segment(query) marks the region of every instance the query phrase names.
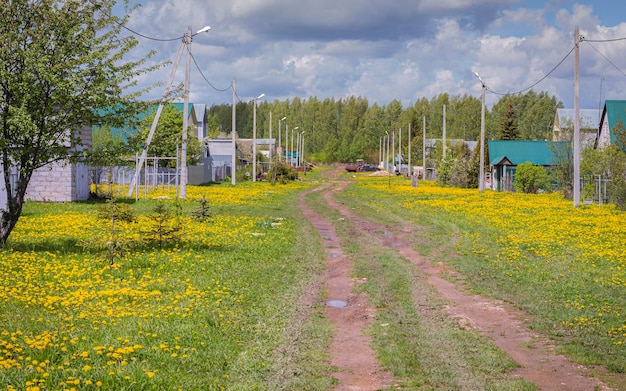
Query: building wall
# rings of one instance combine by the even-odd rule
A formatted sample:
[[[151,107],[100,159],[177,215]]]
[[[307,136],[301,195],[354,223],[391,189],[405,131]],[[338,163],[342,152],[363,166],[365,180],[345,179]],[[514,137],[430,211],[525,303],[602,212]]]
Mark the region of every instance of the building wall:
[[[597,144],[599,148],[603,148],[609,146],[610,144],[610,133],[608,121],[605,116],[603,121],[600,126],[600,130],[598,142]]]
[[[36,201],[65,202],[83,200],[87,200],[89,196],[89,180],[87,167],[83,164],[70,164],[66,161],[54,162],[34,171],[28,186],[26,199]]]

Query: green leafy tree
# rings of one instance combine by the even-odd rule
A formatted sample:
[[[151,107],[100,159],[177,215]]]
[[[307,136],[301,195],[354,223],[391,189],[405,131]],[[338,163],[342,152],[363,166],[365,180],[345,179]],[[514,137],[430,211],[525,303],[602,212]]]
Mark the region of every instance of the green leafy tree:
[[[132,102],[141,91],[125,95],[125,87],[133,86],[138,76],[150,69],[143,68],[144,60],[126,62],[122,60],[138,42],[134,37],[122,37],[120,31],[128,19],[128,15],[122,18],[113,15],[114,0],[68,1],[54,1],[13,0],[0,2],[0,163],[3,168],[5,186],[8,198],[7,205],[0,218],[0,245],[5,243],[20,217],[28,185],[34,170],[56,161],[76,160],[83,157],[81,129],[92,124],[105,122],[100,116],[116,119],[125,118],[123,111],[137,110]],[[10,179],[11,166],[18,170],[17,181],[12,183]],[[107,114],[97,114],[98,108],[112,108]]]
[[[127,142],[125,137],[120,133],[113,131],[109,125],[102,126],[94,127],[92,133],[92,147],[89,156],[89,162],[96,170],[96,174],[107,169],[109,170],[109,177],[108,184],[111,185],[112,174],[112,170],[114,166],[125,164],[125,159],[132,155],[132,151]],[[96,175],[94,183],[96,184],[96,194],[98,194],[99,175]],[[111,190],[109,186],[109,195]]]
[[[534,165],[530,162],[526,162],[517,166],[515,174],[515,179],[513,185],[515,191],[526,193],[536,193],[541,190],[545,191],[549,191],[551,186],[548,174],[545,168],[539,165]]]
[[[610,202],[615,204],[621,209],[626,209],[626,153],[624,150],[626,146],[626,131],[621,120],[613,126],[612,131],[615,139],[613,144],[601,149],[596,150],[589,148],[584,150],[582,154],[581,165],[581,174],[595,177],[599,176],[608,180],[607,185],[607,195]]]
[[[551,177],[555,182],[557,187],[564,197],[571,198],[573,193],[573,174],[574,170],[572,141],[573,137],[573,132],[567,130],[562,136],[565,141],[550,144],[550,149],[554,157],[554,165],[551,171]]]
[[[177,156],[177,148],[181,148],[182,142],[182,130],[183,118],[182,111],[177,108],[174,104],[171,103],[164,105],[161,115],[158,120],[157,127],[150,145],[148,149],[148,156],[167,157],[173,157]],[[134,151],[140,151],[144,146],[154,119],[156,112],[144,119],[141,124],[141,130],[130,139],[130,143],[134,146]],[[201,160],[202,146],[196,135],[189,134],[187,141],[187,165],[195,164]],[[161,164],[161,166],[176,167],[176,161],[170,159]]]

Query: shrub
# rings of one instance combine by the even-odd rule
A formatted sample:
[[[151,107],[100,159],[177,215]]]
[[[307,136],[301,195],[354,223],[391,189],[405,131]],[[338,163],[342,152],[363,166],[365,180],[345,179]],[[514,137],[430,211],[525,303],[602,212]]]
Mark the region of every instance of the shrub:
[[[514,183],[513,184],[515,191],[526,193],[538,193],[540,190],[549,191],[551,186],[547,171],[543,166],[535,165],[529,162],[527,162],[517,166]]]
[[[269,171],[268,176],[273,183],[278,182],[285,184],[288,180],[295,180],[297,177],[297,172],[294,167],[285,162],[277,162],[272,164]]]

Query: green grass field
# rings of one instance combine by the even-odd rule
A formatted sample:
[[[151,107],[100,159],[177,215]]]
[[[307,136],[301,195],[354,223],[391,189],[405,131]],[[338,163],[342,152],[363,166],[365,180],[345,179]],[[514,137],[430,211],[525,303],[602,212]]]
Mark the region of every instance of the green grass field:
[[[312,188],[321,181],[318,170],[303,181],[281,186],[262,182],[188,187],[187,200],[174,203],[172,190],[150,191],[148,200],[126,200],[137,216],[136,222],[118,222],[112,231],[111,221],[97,217],[103,202],[52,204],[30,202],[5,248],[0,251],[0,389],[14,390],[328,390],[334,387],[327,349],[332,333],[322,305],[300,307],[298,299],[314,287],[320,304],[325,296],[320,280],[327,262],[319,239],[298,208],[298,193]],[[444,261],[467,277],[465,283],[470,290],[510,302],[532,315],[532,327],[554,338],[559,349],[582,364],[604,364],[618,382],[626,369],[626,215],[608,206],[575,208],[555,195],[526,195],[443,188],[423,181],[414,189],[406,179],[352,174],[354,184],[338,197],[360,215],[383,224],[410,224],[415,230],[414,247],[432,262]],[[399,378],[404,389],[451,389],[470,377],[490,389],[529,389],[533,386],[508,379],[505,371],[515,365],[478,335],[457,329],[438,312],[428,321],[414,311],[417,296],[427,308],[439,308],[442,304],[428,288],[416,293],[416,284],[424,278],[395,254],[357,241],[347,225],[337,227],[357,273],[372,282],[363,286],[380,312],[376,324],[405,324],[394,328],[371,327],[381,363]],[[179,214],[174,221],[181,230],[161,242],[150,239],[156,223],[150,217],[160,202]],[[191,218],[202,197],[208,199],[212,216],[204,223]],[[453,350],[429,359],[429,366],[415,359],[442,345]],[[335,217],[314,192],[306,197],[316,210]],[[106,256],[112,242],[119,243],[113,259]]]

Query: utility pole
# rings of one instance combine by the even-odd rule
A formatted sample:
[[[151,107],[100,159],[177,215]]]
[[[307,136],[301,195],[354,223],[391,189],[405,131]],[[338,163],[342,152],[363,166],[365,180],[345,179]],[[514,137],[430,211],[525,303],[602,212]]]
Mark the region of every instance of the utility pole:
[[[231,133],[232,143],[231,173],[231,184],[234,185],[236,184],[236,159],[237,161],[236,152],[237,154],[236,145],[236,80],[233,76],[232,85],[232,129]]]
[[[579,113],[580,109],[579,105],[580,95],[580,85],[579,54],[579,45],[580,41],[579,28],[576,26],[574,35],[575,37],[575,63],[574,76],[575,80],[574,87],[574,91],[575,95],[574,100],[574,129],[573,152],[574,173],[573,184],[573,199],[574,207],[580,207],[580,126]]]
[[[422,179],[426,179],[426,116],[423,116],[423,151],[422,149],[423,155],[423,166]]]
[[[411,161],[411,122],[409,122],[408,127],[408,171],[407,169],[408,176],[412,176]]]
[[[445,160],[446,154],[446,106],[444,103],[443,108],[443,128],[442,132],[443,148],[443,154],[442,156]]]
[[[188,178],[187,155],[188,122],[189,112],[189,100],[190,78],[190,47],[192,36],[191,26],[189,26],[187,35],[184,37],[187,52],[186,59],[186,68],[185,75],[184,96],[183,121],[181,152],[180,193],[180,198],[186,199],[186,189]]]
[[[272,162],[272,113],[270,110],[269,117],[269,162],[271,168]]]

